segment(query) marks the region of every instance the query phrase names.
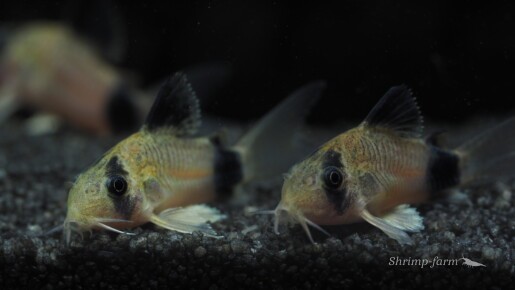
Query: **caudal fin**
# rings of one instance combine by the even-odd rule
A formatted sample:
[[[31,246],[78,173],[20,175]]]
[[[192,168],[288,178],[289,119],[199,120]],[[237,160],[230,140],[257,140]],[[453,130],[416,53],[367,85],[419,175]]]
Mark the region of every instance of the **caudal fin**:
[[[236,144],[235,149],[240,153],[243,166],[243,174],[244,182],[251,180],[264,178],[276,175],[285,172],[295,161],[296,156],[292,140],[298,128],[311,108],[318,99],[326,85],[324,81],[316,81],[308,84],[295,91],[286,99],[260,120],[261,121]]]
[[[456,151],[460,158],[461,183],[467,183],[475,181],[488,180],[501,180],[506,178],[515,176],[515,116],[509,119],[484,132],[457,148]]]

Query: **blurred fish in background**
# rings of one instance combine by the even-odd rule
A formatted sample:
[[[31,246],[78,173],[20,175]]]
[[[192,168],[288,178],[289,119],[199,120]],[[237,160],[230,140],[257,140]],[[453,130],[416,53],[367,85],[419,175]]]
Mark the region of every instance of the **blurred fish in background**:
[[[35,109],[58,117],[77,127],[95,134],[104,135],[116,130],[131,129],[136,126],[137,118],[133,118],[137,114],[129,94],[136,94],[123,85],[122,77],[116,68],[104,61],[97,52],[69,28],[59,23],[43,22],[37,22],[22,26],[12,34],[3,50],[0,65],[0,122],[5,121],[13,113],[22,106],[28,106]],[[128,117],[122,127],[116,120],[109,119],[108,110],[113,110],[117,107],[123,106]]]
[[[93,23],[86,23],[87,29],[77,29],[68,22],[43,21],[26,23],[10,30],[4,28],[4,43],[0,58],[0,125],[22,108],[29,108],[39,113],[27,121],[27,129],[30,134],[41,134],[55,131],[63,121],[85,131],[98,135],[132,132],[140,126],[152,103],[152,97],[157,91],[157,86],[152,86],[145,91],[136,87],[137,79],[135,75],[113,64],[123,59],[123,30],[119,21],[111,21],[115,13],[107,12],[105,16],[106,20],[102,29],[100,20]],[[200,99],[209,97],[226,82],[231,74],[230,65],[220,62],[209,62],[182,68],[198,90]],[[105,12],[114,10],[103,7],[100,10]]]
[[[34,135],[55,131],[59,125],[63,121],[85,131],[98,135],[105,135],[118,132],[129,132],[138,127],[151,103],[143,97],[144,93],[127,84],[132,83],[121,68],[114,65],[115,60],[120,60],[123,55],[123,33],[118,21],[113,21],[113,9],[107,4],[100,7],[104,13],[95,13],[95,23],[86,21],[87,29],[78,29],[76,23],[81,20],[77,13],[67,13],[68,18],[72,17],[72,21],[34,21],[15,25],[14,30],[4,23],[2,37],[2,48],[0,58],[0,123],[5,122],[23,107],[40,113],[27,121],[27,130]],[[76,11],[83,8],[78,4],[72,8]]]

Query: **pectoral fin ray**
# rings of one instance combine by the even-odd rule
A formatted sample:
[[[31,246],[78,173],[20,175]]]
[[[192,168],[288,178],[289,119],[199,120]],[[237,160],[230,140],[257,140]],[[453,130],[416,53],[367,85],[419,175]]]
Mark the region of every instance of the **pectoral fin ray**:
[[[414,208],[412,208],[405,204],[396,207],[392,211],[381,217],[377,217],[371,214],[367,209],[363,209],[360,216],[366,221],[381,230],[390,237],[396,240],[401,244],[413,244],[412,240],[406,232],[418,232],[424,228],[423,219]]]
[[[183,233],[191,233],[198,230],[208,236],[215,237],[219,237],[215,231],[211,227],[207,222],[215,222],[225,218],[225,215],[221,214],[217,209],[204,205],[194,205],[182,208],[171,208],[163,211],[157,215],[152,215],[150,219],[151,222],[157,225],[167,229]]]

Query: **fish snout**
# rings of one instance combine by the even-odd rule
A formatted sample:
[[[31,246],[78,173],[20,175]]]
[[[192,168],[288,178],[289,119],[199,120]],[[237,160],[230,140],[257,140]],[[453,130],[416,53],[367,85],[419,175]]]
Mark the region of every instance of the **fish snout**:
[[[66,228],[66,226],[68,226],[78,230],[81,229],[87,229],[91,227],[89,224],[92,223],[88,221],[91,219],[85,216],[79,211],[75,209],[69,209],[64,223]]]

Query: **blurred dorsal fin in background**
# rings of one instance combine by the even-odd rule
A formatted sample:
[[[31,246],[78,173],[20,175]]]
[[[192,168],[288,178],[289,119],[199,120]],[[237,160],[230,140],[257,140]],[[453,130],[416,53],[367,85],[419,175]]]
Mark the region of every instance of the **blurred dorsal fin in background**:
[[[126,31],[123,21],[122,14],[115,4],[113,0],[78,0],[68,2],[63,6],[61,18],[79,35],[85,39],[92,45],[97,48],[98,52],[107,60],[113,63],[118,63],[122,61],[125,55],[127,40]]]

